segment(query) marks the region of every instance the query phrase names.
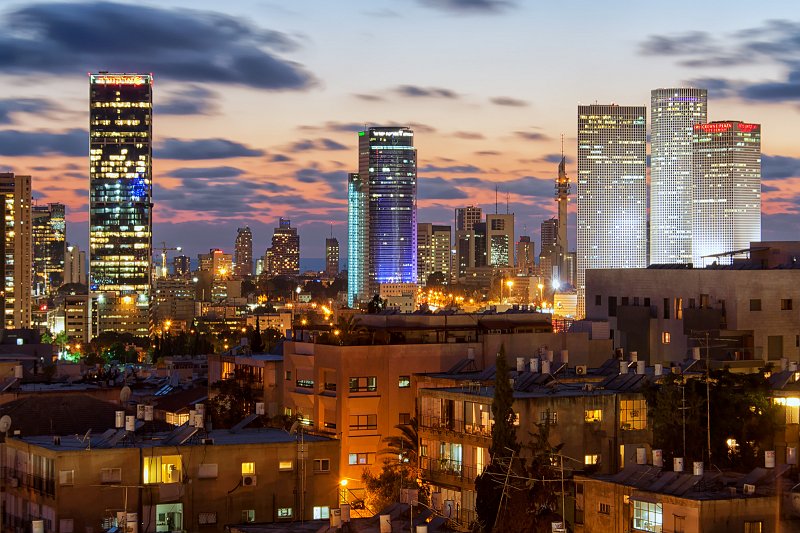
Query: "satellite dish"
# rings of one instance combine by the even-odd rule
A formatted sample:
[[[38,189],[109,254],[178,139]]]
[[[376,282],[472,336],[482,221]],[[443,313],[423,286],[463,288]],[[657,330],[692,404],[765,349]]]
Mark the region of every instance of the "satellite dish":
[[[12,423],[12,419],[9,415],[5,415],[0,418],[0,432],[6,433],[10,428]]]
[[[131,390],[129,386],[125,386],[121,389],[120,394],[120,401],[122,404],[126,404],[129,400],[131,396]]]

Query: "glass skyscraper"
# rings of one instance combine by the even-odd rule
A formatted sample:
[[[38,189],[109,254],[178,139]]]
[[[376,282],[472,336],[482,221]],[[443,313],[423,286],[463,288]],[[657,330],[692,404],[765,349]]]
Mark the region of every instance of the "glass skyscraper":
[[[646,175],[646,106],[593,105],[578,106],[577,255],[578,316],[583,316],[585,311],[585,270],[595,268],[641,268],[647,266],[647,198]]]
[[[351,174],[348,181],[349,226],[348,301],[352,306],[359,301],[367,300],[377,293],[381,283],[417,283],[417,245],[416,202],[417,170],[413,131],[405,127],[373,127],[359,132],[359,173]]]
[[[33,287],[35,295],[40,296],[55,292],[64,282],[64,272],[66,248],[66,236],[65,205],[58,203],[48,203],[50,204],[32,206],[33,268]]]
[[[145,302],[149,296],[151,281],[152,223],[152,76],[143,74],[119,74],[99,73],[90,75],[90,287],[92,291],[122,294],[138,293],[140,302]]]
[[[650,264],[687,263],[692,262],[692,139],[694,125],[707,122],[707,90],[694,88],[666,88],[651,90],[651,165],[650,206]]]
[[[761,240],[761,125],[734,121],[723,121],[695,125],[693,141],[693,255],[692,262],[699,267],[716,261],[722,264],[731,262],[734,257],[747,257],[744,253],[707,257],[716,254],[724,254],[749,248],[751,242]]]

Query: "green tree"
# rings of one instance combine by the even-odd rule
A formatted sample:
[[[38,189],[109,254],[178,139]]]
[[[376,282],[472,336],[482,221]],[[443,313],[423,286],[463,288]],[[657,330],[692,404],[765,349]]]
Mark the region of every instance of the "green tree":
[[[408,463],[414,465],[418,464],[419,439],[418,436],[418,423],[416,418],[412,417],[407,424],[398,424],[394,426],[400,433],[399,435],[390,435],[382,440],[387,446],[380,453],[389,455],[399,460],[399,462]]]
[[[375,294],[369,302],[367,306],[367,314],[376,314],[381,312],[386,306],[386,300],[382,299],[379,294]]]
[[[217,385],[218,393],[207,401],[207,409],[208,417],[214,428],[230,428],[242,420],[251,412],[254,399],[253,393],[249,386],[242,386],[234,379],[221,381]]]
[[[492,430],[492,443],[490,449],[490,462],[476,480],[476,509],[479,525],[485,532],[500,531],[495,525],[503,496],[506,480],[522,471],[518,456],[520,448],[516,440],[515,415],[513,408],[513,389],[509,381],[507,364],[504,345],[502,345],[496,359],[496,369],[494,395],[491,408],[494,419]]]

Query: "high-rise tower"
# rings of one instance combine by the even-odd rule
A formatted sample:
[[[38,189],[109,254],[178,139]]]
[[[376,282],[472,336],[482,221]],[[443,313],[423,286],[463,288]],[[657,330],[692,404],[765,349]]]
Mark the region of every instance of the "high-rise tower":
[[[595,268],[641,268],[647,266],[647,234],[646,141],[646,106],[593,105],[578,106],[577,253],[578,316],[583,316],[585,309],[585,270]]]
[[[272,239],[272,246],[267,250],[266,257],[266,267],[270,276],[284,275],[287,276],[298,276],[300,272],[299,262],[300,260],[300,239],[296,227],[292,227],[289,219],[279,218],[279,226],[274,229]]]
[[[686,88],[667,88],[651,90],[651,171],[650,194],[650,264],[675,263],[688,263],[692,261],[692,139],[694,125],[707,122],[707,93],[706,89]]]
[[[148,301],[151,283],[152,226],[152,76],[141,74],[116,74],[101,73],[90,75],[90,121],[89,125],[90,173],[90,283],[92,292],[139,293],[139,300]]]
[[[351,304],[368,299],[378,292],[380,283],[417,283],[417,245],[416,204],[417,170],[413,131],[405,127],[371,127],[359,133],[359,166],[358,179],[351,175],[348,184],[349,216],[349,239],[367,237],[363,245],[349,248],[348,269],[355,271],[353,281],[349,282],[348,300]]]
[[[252,233],[249,227],[238,228],[234,251],[234,269],[236,277],[242,279],[252,275],[253,271],[252,240]]]
[[[46,295],[56,291],[64,281],[65,256],[66,252],[66,237],[65,204],[51,203],[44,205],[32,205],[32,219],[34,287],[34,293],[39,296]]]
[[[326,264],[325,271],[326,277],[332,279],[339,275],[339,268],[340,252],[338,239],[332,236],[326,239]]]
[[[7,173],[0,173],[0,198],[3,208],[3,215],[2,219],[3,235],[0,241],[0,251],[3,261],[0,267],[3,283],[0,293],[0,307],[3,313],[1,329],[31,328],[32,255],[31,196],[31,177]]]
[[[734,121],[723,121],[695,125],[693,143],[693,255],[692,262],[699,267],[711,262],[730,263],[734,257],[745,257],[744,253],[707,257],[716,254],[724,254],[749,248],[751,242],[761,240],[761,125]]]

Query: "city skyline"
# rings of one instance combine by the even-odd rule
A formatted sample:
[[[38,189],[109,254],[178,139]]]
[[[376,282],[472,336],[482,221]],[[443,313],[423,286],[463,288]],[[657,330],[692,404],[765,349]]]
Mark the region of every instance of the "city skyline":
[[[419,223],[451,224],[453,207],[479,204],[488,213],[494,212],[494,187],[509,194],[518,234],[557,213],[551,185],[557,170],[560,134],[564,133],[568,175],[576,176],[574,113],[579,103],[615,101],[621,105],[648,105],[650,90],[691,85],[709,89],[709,121],[733,118],[764,125],[764,240],[790,238],[799,229],[795,190],[800,187],[800,154],[794,146],[789,125],[797,114],[797,89],[788,74],[794,52],[788,40],[798,32],[789,3],[778,3],[757,14],[753,9],[734,9],[717,19],[713,33],[674,14],[652,24],[640,6],[619,1],[601,20],[623,13],[629,21],[642,23],[623,40],[604,37],[584,17],[571,17],[565,8],[547,8],[557,22],[532,36],[524,23],[532,8],[513,2],[413,2],[401,14],[378,2],[368,9],[349,3],[336,7],[351,17],[357,36],[377,40],[383,34],[397,38],[396,24],[414,17],[419,23],[407,45],[411,57],[398,68],[381,69],[377,47],[366,57],[380,76],[356,75],[344,67],[356,57],[358,39],[342,40],[340,29],[324,25],[333,8],[317,2],[301,12],[273,5],[230,2],[225,14],[211,12],[211,2],[192,3],[200,11],[184,11],[185,2],[167,2],[166,7],[65,2],[11,6],[0,15],[16,30],[4,39],[9,50],[51,45],[67,38],[56,32],[36,34],[61,24],[97,46],[111,39],[117,53],[64,51],[58,59],[30,64],[12,58],[0,61],[0,73],[7,83],[0,100],[3,170],[32,175],[32,188],[38,203],[61,202],[67,205],[68,240],[87,251],[86,71],[108,70],[154,72],[154,241],[182,247],[190,257],[215,246],[231,253],[237,228],[249,224],[253,232],[254,257],[264,254],[278,217],[290,217],[300,229],[303,258],[324,258],[324,235],[332,233],[347,247],[345,193],[348,169],[356,168],[352,146],[364,123],[406,125],[414,129],[419,150]],[[178,42],[184,28],[196,30],[222,20],[238,24],[239,37],[213,53],[206,44],[193,54]],[[601,38],[602,46],[590,54],[605,54],[605,69],[628,65],[636,74],[632,84],[628,75],[597,77],[602,67],[584,59],[585,51],[566,45],[541,51],[560,31],[580,32],[582,39]],[[144,43],[113,40],[95,28],[94,22],[110,15],[136,15],[154,26],[145,30]],[[245,58],[242,48],[257,43],[252,68],[237,71],[230,66]],[[485,29],[487,37],[479,44],[467,40],[471,28]],[[149,50],[169,50],[166,59],[138,59]],[[38,45],[25,32],[32,20],[42,20],[35,35],[40,36]],[[336,33],[337,50],[326,50],[326,38]],[[738,38],[723,52],[720,44],[726,37]],[[186,59],[186,65],[179,70],[167,59]],[[522,61],[531,67],[520,75],[516,62]],[[455,53],[447,69],[435,68]],[[575,227],[575,206],[570,209],[570,228]],[[219,32],[211,30],[209,40],[217,43]],[[544,84],[536,82],[545,76],[557,82]],[[779,45],[757,47],[759,40]],[[212,66],[202,70],[205,54]],[[528,232],[540,244],[537,229]],[[81,15],[69,18],[67,8]],[[508,58],[502,48],[514,49]]]

